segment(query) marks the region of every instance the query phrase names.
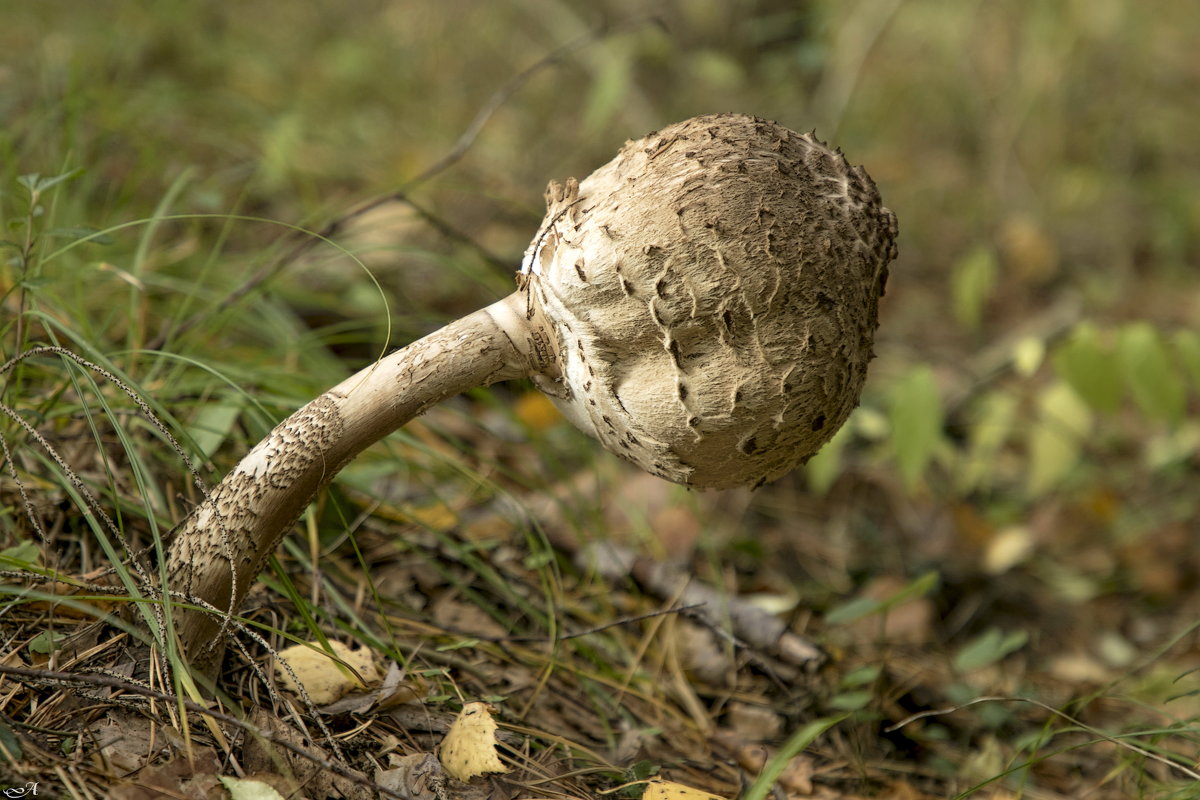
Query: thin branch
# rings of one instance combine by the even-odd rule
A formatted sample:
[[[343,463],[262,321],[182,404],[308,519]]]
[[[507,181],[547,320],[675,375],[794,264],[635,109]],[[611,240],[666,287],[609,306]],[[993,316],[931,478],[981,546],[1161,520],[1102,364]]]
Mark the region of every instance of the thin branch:
[[[56,685],[87,685],[108,687],[147,698],[178,705],[194,713],[206,715],[216,720],[238,728],[250,734],[282,747],[341,777],[372,789],[383,795],[400,800],[409,800],[408,796],[382,786],[358,773],[311,752],[271,732],[226,713],[205,707],[187,699],[141,686],[123,679],[97,674],[75,674],[56,671],[12,666],[0,664],[0,674]]]
[[[560,642],[592,635],[613,628],[633,624],[648,619],[671,614],[683,614],[689,611],[700,608],[701,604],[692,604],[661,609],[633,616],[624,617],[604,624],[560,636],[555,640]],[[496,637],[472,636],[472,638],[499,643],[543,642],[547,637],[524,636]]]

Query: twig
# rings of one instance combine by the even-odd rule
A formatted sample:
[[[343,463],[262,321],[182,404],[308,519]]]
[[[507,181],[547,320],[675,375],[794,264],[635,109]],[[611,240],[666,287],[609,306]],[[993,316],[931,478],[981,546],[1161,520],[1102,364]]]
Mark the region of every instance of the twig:
[[[661,609],[633,616],[625,617],[597,626],[567,634],[557,637],[556,641],[565,641],[587,636],[613,628],[632,624],[648,619],[671,614],[683,614],[700,608],[702,604],[691,604]],[[526,636],[512,637],[486,637],[476,636],[472,638],[500,643],[507,642],[538,642],[545,641],[545,637]]]
[[[221,722],[237,727],[250,734],[280,746],[343,778],[370,788],[385,796],[402,800],[410,800],[408,796],[380,785],[354,771],[328,760],[253,724],[217,710],[207,708],[192,701],[105,675],[87,674],[76,674],[5,665],[0,664],[0,673],[31,680],[51,682],[57,684],[87,684],[107,687],[161,701],[179,705],[194,713],[203,714]]]

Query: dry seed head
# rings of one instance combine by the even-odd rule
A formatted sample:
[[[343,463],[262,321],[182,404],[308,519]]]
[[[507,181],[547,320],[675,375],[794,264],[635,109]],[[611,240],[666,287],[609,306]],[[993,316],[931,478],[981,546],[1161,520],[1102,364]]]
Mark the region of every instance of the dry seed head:
[[[535,379],[575,424],[609,449],[658,476],[690,486],[716,488],[762,484],[802,464],[830,438],[857,404],[865,377],[889,262],[895,257],[896,222],[866,173],[810,135],[801,135],[761,118],[733,114],[696,117],[628,143],[617,156],[583,181],[548,187],[546,219],[526,254],[521,273],[532,319],[545,318],[553,343],[552,364]]]

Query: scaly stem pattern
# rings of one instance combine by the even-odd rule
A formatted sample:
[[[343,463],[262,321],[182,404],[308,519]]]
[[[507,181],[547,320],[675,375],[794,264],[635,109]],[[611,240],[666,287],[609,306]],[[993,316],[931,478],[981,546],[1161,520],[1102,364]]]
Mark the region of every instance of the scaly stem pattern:
[[[315,495],[357,454],[438,402],[472,388],[528,375],[533,370],[525,353],[524,296],[516,294],[444,327],[355,374],[288,417],[259,443],[184,521],[170,549],[168,570],[170,588],[234,614],[266,561]],[[178,636],[193,663],[203,668],[217,664],[223,645],[223,627],[217,614],[180,608],[174,616]]]

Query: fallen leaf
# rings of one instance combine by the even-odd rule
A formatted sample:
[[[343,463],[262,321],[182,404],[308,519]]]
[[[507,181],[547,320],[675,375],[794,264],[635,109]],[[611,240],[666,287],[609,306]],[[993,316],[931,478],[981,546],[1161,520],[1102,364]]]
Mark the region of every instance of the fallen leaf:
[[[660,780],[652,780],[647,782],[647,787],[641,800],[725,800],[725,798],[688,786],[670,781]]]
[[[248,737],[243,753],[242,766],[247,774],[272,783],[289,798],[296,795],[287,794],[289,786],[304,786],[304,796],[312,798],[335,797],[347,800],[370,800],[376,796],[368,787],[324,768],[312,759],[283,746],[282,743],[290,744],[311,755],[326,761],[334,758],[330,753],[272,714],[261,709],[251,712],[250,722],[257,728],[265,732],[274,742],[265,737]],[[273,776],[280,773],[282,780],[277,782]]]
[[[433,800],[444,796],[443,784],[445,780],[442,766],[431,753],[417,753],[406,756],[393,758],[393,768],[385,770],[376,770],[375,781],[379,786],[404,795],[412,800]]]
[[[1029,527],[1017,525],[1008,527],[999,531],[988,544],[984,553],[983,562],[984,571],[992,575],[1001,575],[1026,560],[1034,552],[1035,544]]]
[[[419,702],[427,687],[419,676],[408,676],[407,672],[400,669],[396,662],[391,661],[380,686],[368,692],[354,693],[330,704],[324,705],[320,710],[324,715],[355,714],[364,714],[372,709],[383,710],[407,703]]]
[[[273,787],[266,783],[258,780],[221,776],[220,780],[229,792],[232,800],[284,800],[283,796]]]
[[[120,773],[132,774],[143,768],[154,755],[177,744],[180,738],[172,729],[154,725],[150,720],[140,715],[118,708],[110,708],[104,717],[91,725],[90,732],[105,763]]]
[[[309,645],[297,645],[287,648],[279,653],[276,660],[286,662],[291,668],[291,673],[280,664],[276,665],[279,682],[284,689],[299,694],[300,685],[314,704],[321,705],[331,703],[352,690],[365,688],[358,678],[324,651],[320,643],[314,642]],[[372,654],[368,649],[351,650],[347,645],[337,641],[330,641],[330,647],[334,654],[353,669],[367,683],[377,682],[380,676]]]
[[[524,393],[517,398],[513,408],[516,417],[531,430],[539,433],[549,429],[563,420],[562,415],[545,394],[540,391],[532,390]]]
[[[191,759],[178,754],[163,763],[143,768],[125,782],[111,787],[105,796],[111,800],[159,800],[164,797],[178,798],[182,800],[203,800],[220,793],[218,774],[221,768],[221,762],[213,749],[202,747],[193,750]]]
[[[440,760],[446,772],[458,780],[465,782],[485,773],[502,773],[508,771],[499,759],[496,749],[497,742],[496,737],[497,724],[492,716],[492,709],[487,703],[475,702],[465,705],[443,740],[440,751]]]
[[[728,705],[728,722],[734,733],[742,740],[755,743],[777,740],[783,732],[784,720],[775,709],[764,706],[734,701]]]

